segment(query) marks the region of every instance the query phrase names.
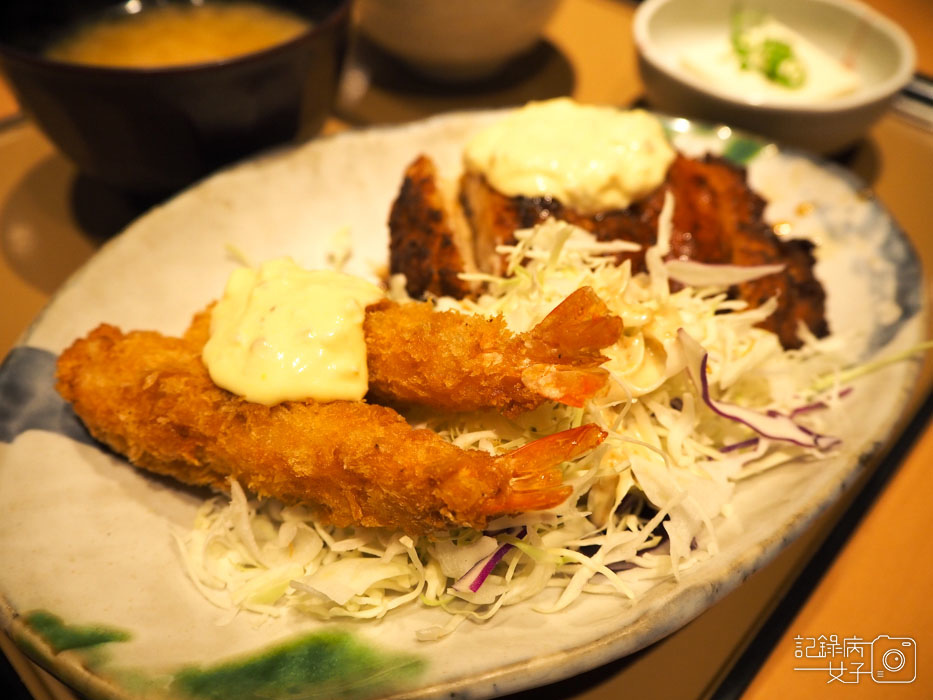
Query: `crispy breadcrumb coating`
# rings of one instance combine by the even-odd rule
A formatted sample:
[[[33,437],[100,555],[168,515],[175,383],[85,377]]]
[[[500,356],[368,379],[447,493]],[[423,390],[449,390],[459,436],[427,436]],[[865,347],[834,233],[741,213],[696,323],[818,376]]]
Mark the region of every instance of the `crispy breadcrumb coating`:
[[[448,411],[497,410],[511,416],[534,408],[549,399],[577,407],[606,388],[609,374],[598,367],[606,358],[599,351],[617,342],[622,332],[622,319],[610,315],[607,307],[591,288],[583,287],[569,296],[529,333],[511,334],[501,316],[485,317],[454,312],[436,312],[429,303],[383,304],[368,309],[364,323],[371,398],[381,403],[422,405]]]
[[[496,514],[554,507],[567,498],[571,489],[563,484],[559,464],[592,450],[606,435],[593,424],[550,436],[495,458],[483,451],[461,450],[427,429],[414,429],[393,409],[362,402],[287,402],[270,407],[246,401],[214,385],[201,361],[203,314],[184,338],[167,337],[147,330],[125,334],[111,325],[102,325],[64,351],[58,361],[58,389],[93,435],[143,468],[192,484],[225,489],[231,477],[258,495],[312,506],[323,521],[345,526],[352,524],[397,528],[414,535],[452,526],[482,527]]]
[[[378,403],[400,406],[417,405],[448,411],[496,410],[511,416],[533,409],[549,399],[577,407],[605,390],[609,374],[598,366],[607,359],[599,351],[617,342],[622,334],[622,319],[611,315],[605,303],[587,286],[574,291],[539,324],[527,333],[513,334],[500,316],[490,318],[454,312],[437,312],[430,303],[414,302],[401,304],[385,301],[367,308],[364,324],[369,382],[369,399]],[[210,335],[210,306],[194,317],[185,337],[202,346]]]

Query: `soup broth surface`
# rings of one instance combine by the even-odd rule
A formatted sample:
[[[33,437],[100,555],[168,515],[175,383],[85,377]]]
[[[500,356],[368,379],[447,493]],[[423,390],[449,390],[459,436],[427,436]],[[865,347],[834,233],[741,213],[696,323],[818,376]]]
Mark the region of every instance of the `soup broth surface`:
[[[144,9],[137,14],[101,19],[85,24],[47,50],[46,55],[57,60],[101,66],[150,68],[224,60],[273,46],[293,38],[309,28],[310,22],[284,10],[246,2],[238,3],[208,3],[201,5],[164,5]]]

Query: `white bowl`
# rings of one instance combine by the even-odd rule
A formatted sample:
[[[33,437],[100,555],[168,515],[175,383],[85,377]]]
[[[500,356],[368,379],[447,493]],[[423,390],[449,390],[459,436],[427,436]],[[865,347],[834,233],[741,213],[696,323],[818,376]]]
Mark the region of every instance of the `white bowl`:
[[[835,59],[848,62],[861,80],[854,92],[824,100],[803,101],[736,94],[726,86],[698,77],[683,64],[683,51],[699,43],[730,34],[730,16],[736,6],[735,0],[646,0],[636,11],[633,29],[640,71],[649,103],[661,111],[737,126],[789,145],[825,154],[837,152],[859,140],[886,109],[896,94],[912,77],[916,54],[908,36],[900,27],[872,9],[854,0],[746,0],[741,7],[759,9],[791,28]]]
[[[418,71],[433,78],[448,81],[473,80],[489,76],[511,59],[532,48],[539,39],[541,31],[557,5],[556,0],[357,0],[356,9],[359,28],[368,38]]]

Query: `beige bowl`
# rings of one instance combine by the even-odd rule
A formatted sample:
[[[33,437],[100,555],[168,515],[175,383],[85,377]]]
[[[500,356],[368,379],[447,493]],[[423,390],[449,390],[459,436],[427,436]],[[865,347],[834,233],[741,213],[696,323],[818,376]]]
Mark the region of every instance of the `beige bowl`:
[[[742,7],[760,9],[785,24],[835,58],[848,62],[861,80],[855,91],[831,99],[797,102],[780,98],[755,98],[730,92],[728,86],[699,78],[682,63],[685,49],[718,36],[728,36],[735,0],[646,0],[636,11],[633,28],[639,66],[648,101],[660,111],[734,125],[778,141],[824,154],[837,152],[859,140],[887,108],[896,94],[911,78],[916,58],[911,40],[900,27],[867,6],[853,0],[747,0]]]
[[[556,0],[357,0],[358,26],[365,35],[383,49],[396,56],[419,72],[435,79],[447,81],[475,80],[491,75],[511,59],[532,48],[538,40],[542,29],[557,5]]]

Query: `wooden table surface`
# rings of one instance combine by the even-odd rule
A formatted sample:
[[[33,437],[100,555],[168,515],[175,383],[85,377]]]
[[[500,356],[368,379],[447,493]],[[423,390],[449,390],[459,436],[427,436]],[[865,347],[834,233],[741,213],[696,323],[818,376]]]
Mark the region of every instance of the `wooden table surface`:
[[[928,505],[933,489],[933,433],[919,419],[913,426],[920,438],[907,450],[896,444],[891,460],[881,463],[885,473],[900,464],[882,488],[869,481],[880,493],[848,538],[835,531],[840,553],[832,560],[833,548],[818,549],[856,495],[854,489],[770,564],[689,625],[643,652],[555,685],[517,695],[513,698],[572,698],[594,700],[617,698],[861,698],[933,698],[933,552],[933,509]],[[426,88],[402,73],[386,76],[383,63],[374,71],[371,52],[360,46],[348,68],[343,98],[324,133],[370,124],[402,122],[453,109],[509,105],[568,93],[585,102],[628,105],[642,97],[631,38],[633,4],[616,0],[563,0],[546,31],[547,40],[527,62],[476,90]],[[132,214],[116,206],[91,214],[74,210],[75,170],[26,119],[16,116],[17,106],[0,78],[0,300],[0,358],[66,278],[96,251],[106,233],[113,233]],[[840,161],[868,183],[912,239],[926,268],[933,269],[933,229],[928,206],[933,188],[933,134],[892,113],[882,119],[864,142]],[[870,641],[880,636],[913,639],[917,650],[917,680],[909,684],[878,684],[867,678],[846,686],[832,679],[829,671],[794,671],[803,664],[794,655],[803,640],[832,636]],[[868,3],[905,27],[917,46],[919,70],[933,75],[933,3],[929,0],[872,0]],[[31,694],[39,699],[73,697],[67,689],[23,658],[1,634],[0,643]],[[918,385],[915,407],[919,408],[931,385],[929,368]],[[809,563],[808,574],[818,585],[790,587]]]

